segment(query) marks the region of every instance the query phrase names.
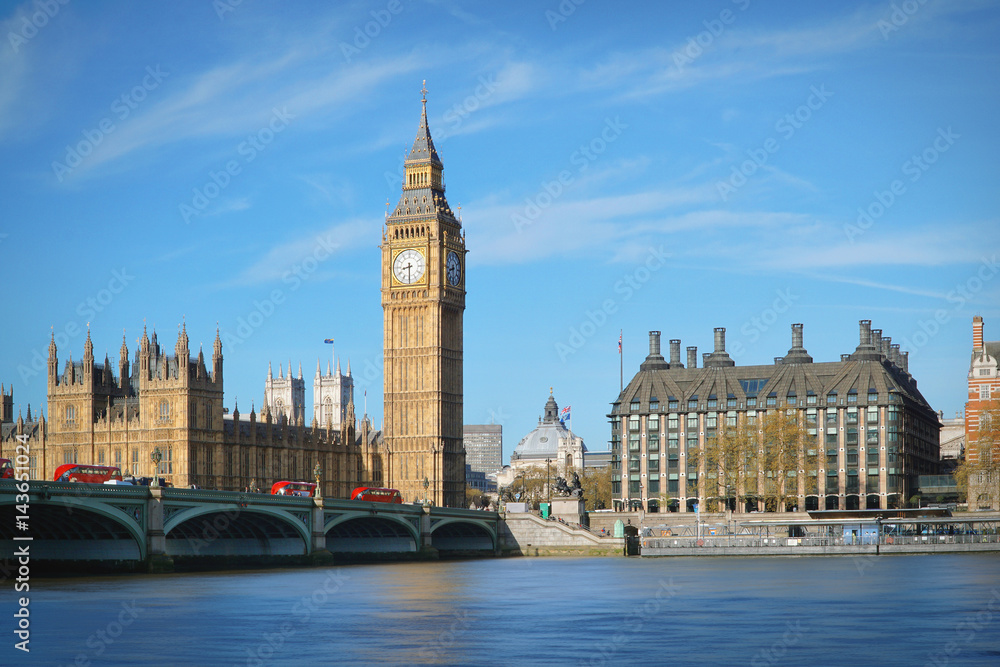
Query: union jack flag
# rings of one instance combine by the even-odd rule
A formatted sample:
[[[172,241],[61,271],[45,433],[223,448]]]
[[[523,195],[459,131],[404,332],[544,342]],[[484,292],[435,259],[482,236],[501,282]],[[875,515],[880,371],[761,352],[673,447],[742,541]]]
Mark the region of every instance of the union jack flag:
[[[622,334],[620,331],[620,335],[618,343],[618,350],[621,355],[622,349]]]
[[[566,406],[560,410],[560,420],[564,422],[570,419],[571,413],[571,406]]]

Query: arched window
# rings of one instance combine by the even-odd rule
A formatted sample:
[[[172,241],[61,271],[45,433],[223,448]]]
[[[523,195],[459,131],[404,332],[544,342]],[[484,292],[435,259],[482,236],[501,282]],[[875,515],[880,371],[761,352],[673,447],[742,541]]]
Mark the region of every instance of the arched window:
[[[170,407],[168,401],[164,400],[160,402],[159,409],[159,417],[161,421],[165,421],[169,420],[170,416]]]

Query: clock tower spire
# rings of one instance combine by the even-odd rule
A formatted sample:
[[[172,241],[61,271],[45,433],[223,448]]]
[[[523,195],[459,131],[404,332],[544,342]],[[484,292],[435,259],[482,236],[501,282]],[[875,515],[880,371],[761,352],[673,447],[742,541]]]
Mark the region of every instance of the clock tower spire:
[[[465,246],[460,222],[447,203],[442,175],[443,165],[432,140],[427,119],[426,88],[424,84],[420,122],[414,142],[406,158],[401,198],[386,220],[382,246],[382,302],[384,313],[384,440],[386,448],[386,484],[400,490],[405,501],[426,500],[437,505],[460,507],[465,505],[465,457],[463,443],[463,317],[465,306]]]

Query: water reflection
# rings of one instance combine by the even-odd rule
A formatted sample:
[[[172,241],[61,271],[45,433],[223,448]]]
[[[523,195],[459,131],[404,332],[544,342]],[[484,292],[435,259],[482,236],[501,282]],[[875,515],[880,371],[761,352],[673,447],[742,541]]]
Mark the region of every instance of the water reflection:
[[[87,665],[174,665],[383,664],[533,665],[538,664],[921,664],[1000,664],[1000,554],[956,554],[952,555],[806,558],[516,559],[431,563],[360,565],[321,569],[32,581],[32,653],[27,656],[4,654],[2,664]],[[949,645],[958,653],[937,655]],[[978,626],[961,626],[971,618]]]

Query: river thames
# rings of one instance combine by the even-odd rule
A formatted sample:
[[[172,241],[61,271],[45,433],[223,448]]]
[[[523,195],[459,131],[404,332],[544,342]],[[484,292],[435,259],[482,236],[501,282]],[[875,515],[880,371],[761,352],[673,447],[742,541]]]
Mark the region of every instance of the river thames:
[[[943,554],[939,555],[727,558],[530,558],[338,566],[329,568],[36,580],[31,581],[31,654],[14,650],[10,632],[1,664],[78,665],[287,665],[356,664],[531,665],[556,664],[603,665],[1000,665],[1000,554]]]

